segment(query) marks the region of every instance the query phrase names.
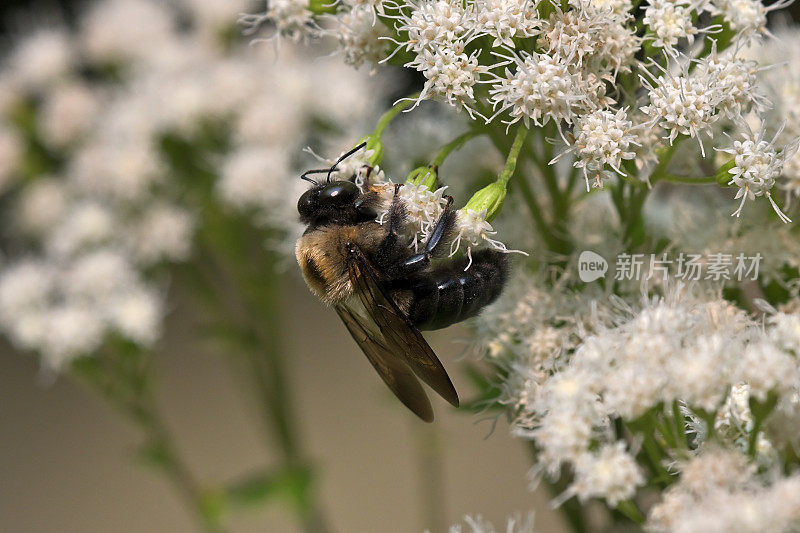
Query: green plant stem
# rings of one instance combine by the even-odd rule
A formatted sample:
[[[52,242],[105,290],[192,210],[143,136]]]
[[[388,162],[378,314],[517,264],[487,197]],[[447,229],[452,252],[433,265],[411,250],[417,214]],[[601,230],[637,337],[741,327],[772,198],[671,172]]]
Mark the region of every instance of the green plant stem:
[[[558,509],[560,510],[566,524],[573,533],[585,533],[587,529],[583,506],[579,503],[574,496],[561,504]],[[546,479],[542,480],[553,498],[559,497],[570,486],[570,481],[567,475],[562,472],[558,480],[552,482]],[[537,461],[537,451],[534,442],[530,441],[528,444],[528,449],[534,462]]]
[[[454,151],[459,150],[465,143],[474,138],[485,133],[477,129],[473,129],[460,135],[450,142],[442,146],[437,153],[431,164],[435,166],[441,166],[449,155]]]
[[[269,282],[274,271],[276,258],[272,253],[264,250],[265,256],[254,262],[242,258],[246,265],[257,264],[264,277],[254,283],[247,283],[250,277],[247,272],[229,270],[230,266],[238,264],[236,258],[228,259],[219,255],[220,250],[210,242],[202,247],[203,255],[215,268],[207,282],[218,295],[220,302],[229,306],[229,310],[240,322],[247,334],[255,340],[255,346],[242,352],[251,371],[266,425],[270,430],[286,466],[301,466],[309,463],[301,446],[292,406],[291,395],[287,387],[288,379],[284,361],[281,355],[281,323],[279,313],[280,297],[276,284]],[[306,533],[322,533],[329,531],[321,509],[314,500],[303,502],[298,509],[298,516]],[[264,294],[263,301],[258,302],[245,296],[255,294],[258,290]],[[215,280],[221,280],[225,283],[221,287]]]
[[[520,153],[528,133],[528,129],[523,126],[519,126],[517,130],[512,144],[508,154],[504,168],[497,181],[505,185],[506,185],[515,172]]]
[[[626,501],[620,502],[616,508],[619,512],[632,521],[640,525],[645,523],[645,517],[639,509],[635,502],[628,500]]]
[[[417,92],[395,103],[391,108],[381,115],[371,136],[375,138],[380,138],[385,130],[394,118],[400,113],[413,105],[421,93]]]
[[[183,501],[188,511],[194,516],[202,530],[211,533],[222,533],[224,529],[210,508],[199,483],[182,457],[150,391],[149,386],[144,386],[143,376],[131,374],[114,361],[108,362],[109,357],[116,360],[118,354],[104,354],[98,356],[99,371],[90,373],[82,372],[73,372],[79,380],[100,395],[122,415],[141,429],[145,436],[148,449],[153,451],[154,459],[149,462],[161,471]]]
[[[670,174],[661,174],[658,181],[666,181],[674,183],[697,184],[703,184],[716,183],[716,176],[705,176],[699,177],[685,176]]]

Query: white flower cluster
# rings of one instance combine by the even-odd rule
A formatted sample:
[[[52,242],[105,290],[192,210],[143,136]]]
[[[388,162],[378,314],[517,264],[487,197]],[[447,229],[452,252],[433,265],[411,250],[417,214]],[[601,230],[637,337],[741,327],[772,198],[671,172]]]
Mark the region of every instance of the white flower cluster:
[[[47,365],[58,368],[74,357],[93,353],[111,332],[142,346],[151,347],[160,334],[166,294],[161,272],[167,263],[185,261],[191,257],[197,221],[199,180],[214,179],[211,197],[234,209],[255,213],[255,220],[292,234],[299,231],[295,206],[285,199],[298,196],[302,183],[294,166],[305,163],[288,158],[305,143],[305,125],[314,118],[326,123],[361,130],[357,117],[371,118],[375,104],[366,97],[366,74],[356,82],[341,75],[349,69],[331,60],[319,63],[286,46],[276,61],[271,49],[229,37],[240,13],[248,8],[249,2],[186,0],[170,5],[151,0],[101,0],[89,5],[78,21],[76,33],[60,28],[35,31],[14,45],[0,73],[0,194],[8,207],[10,226],[20,244],[3,251],[4,263],[0,267],[0,327],[20,349],[40,352]],[[187,142],[179,157],[195,158],[192,183],[179,183],[165,141],[169,137]],[[25,164],[27,153],[44,160],[41,168]],[[335,98],[342,107],[329,107],[328,98]],[[310,71],[320,84],[306,83]],[[19,116],[31,116],[30,124]]]
[[[554,124],[566,146],[561,155],[572,158],[575,167],[583,170],[586,181],[598,187],[616,174],[627,178],[629,168],[641,170],[657,164],[665,140],[674,145],[684,136],[697,138],[704,158],[707,150],[699,136],[708,135],[714,148],[726,148],[723,130],[730,132],[730,119],[738,130],[748,111],[764,112],[771,103],[757,88],[758,70],[775,62],[779,53],[761,62],[744,59],[744,47],[766,35],[766,13],[786,6],[786,0],[767,7],[758,0],[652,0],[638,15],[629,1],[577,0],[560,4],[551,0],[466,0],[386,0],[378,2],[338,2],[324,33],[337,39],[346,62],[356,66],[392,62],[420,72],[426,83],[415,100],[439,99],[468,112],[471,118],[489,123],[499,120],[509,125],[521,122],[527,127]],[[800,163],[787,152],[773,168],[787,170],[787,180],[766,180],[759,186],[739,187],[739,199],[764,196],[772,201],[767,185],[800,195]],[[270,18],[278,28],[291,24],[293,18],[274,11]],[[770,159],[769,146],[755,144],[760,156]],[[704,40],[703,46],[695,45],[695,38]]]
[[[683,532],[728,531],[753,532],[794,530],[800,522],[800,476],[796,475],[770,480],[758,475],[742,453],[721,449],[710,449],[693,458],[681,467],[681,480],[666,492],[664,499],[651,510],[647,525],[650,530],[660,532],[679,531]]]
[[[665,405],[668,412],[676,402],[688,406],[685,416],[693,417],[693,408],[715,416],[717,435],[746,452],[753,428],[748,402],[752,398],[763,403],[771,392],[783,399],[783,419],[791,419],[799,412],[795,398],[800,382],[800,318],[796,315],[776,312],[769,318],[766,329],[731,304],[719,299],[702,299],[678,288],[666,299],[647,300],[635,309],[619,300],[616,308],[602,309],[588,302],[589,295],[576,298],[556,289],[542,290],[530,278],[522,281],[516,296],[500,302],[478,319],[477,328],[490,357],[510,370],[501,402],[511,405],[515,420],[513,434],[534,441],[540,453],[533,475],[557,476],[564,464],[570,464],[575,478],[559,500],[575,496],[582,500],[602,496],[613,506],[632,497],[645,480],[636,460],[637,446],[615,431],[612,422],[616,417],[631,422]],[[797,439],[762,429],[758,436],[758,458],[768,462],[774,449]],[[695,417],[697,432],[706,434],[704,423]]]

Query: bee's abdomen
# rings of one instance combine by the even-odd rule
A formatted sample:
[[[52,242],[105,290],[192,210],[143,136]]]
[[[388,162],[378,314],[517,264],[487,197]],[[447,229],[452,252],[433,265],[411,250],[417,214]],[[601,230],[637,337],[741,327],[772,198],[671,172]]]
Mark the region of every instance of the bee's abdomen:
[[[474,254],[472,266],[464,272],[465,261],[419,279],[411,288],[413,297],[409,308],[409,317],[418,328],[427,330],[443,328],[476,315],[480,310],[498,297],[505,283],[507,275],[507,259],[504,253],[491,250],[482,250]]]

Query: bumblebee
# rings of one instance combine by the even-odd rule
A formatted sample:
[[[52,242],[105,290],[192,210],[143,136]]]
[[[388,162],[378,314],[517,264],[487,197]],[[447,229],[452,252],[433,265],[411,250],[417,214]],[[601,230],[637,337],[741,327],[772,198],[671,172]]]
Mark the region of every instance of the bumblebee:
[[[455,229],[456,216],[451,197],[447,197],[447,205],[420,251],[415,251],[401,232],[407,217],[398,194],[401,185],[397,184],[384,224],[377,222],[377,210],[381,202],[379,193],[367,184],[362,189],[351,180],[331,180],[332,173],[343,160],[362,148],[363,144],[343,155],[331,168],[308,171],[300,177],[314,184],[298,201],[300,220],[308,226],[296,246],[296,257],[306,282],[313,294],[335,309],[354,339],[385,383],[403,404],[426,422],[434,421],[433,409],[418,377],[453,406],[459,406],[458,395],[445,369],[419,331],[443,328],[473,316],[498,297],[506,282],[508,268],[506,254],[493,250],[481,250],[473,253],[471,266],[464,257],[445,258],[445,251]],[[310,178],[308,174],[325,173],[328,179],[318,182]]]

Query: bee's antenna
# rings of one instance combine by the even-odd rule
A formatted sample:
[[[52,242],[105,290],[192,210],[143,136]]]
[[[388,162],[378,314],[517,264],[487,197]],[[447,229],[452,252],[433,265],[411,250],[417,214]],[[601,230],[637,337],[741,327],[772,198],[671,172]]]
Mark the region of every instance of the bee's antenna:
[[[308,181],[316,185],[318,184],[316,181],[308,177],[306,177],[310,174],[316,174],[325,173],[330,171],[331,170],[327,168],[325,169],[316,169],[307,171],[303,173],[300,177],[300,179]]]
[[[328,169],[327,182],[330,182],[331,175],[334,170],[336,170],[337,165],[360,150],[366,147],[367,143],[366,140],[360,144],[349,151],[340,156],[338,160]]]

